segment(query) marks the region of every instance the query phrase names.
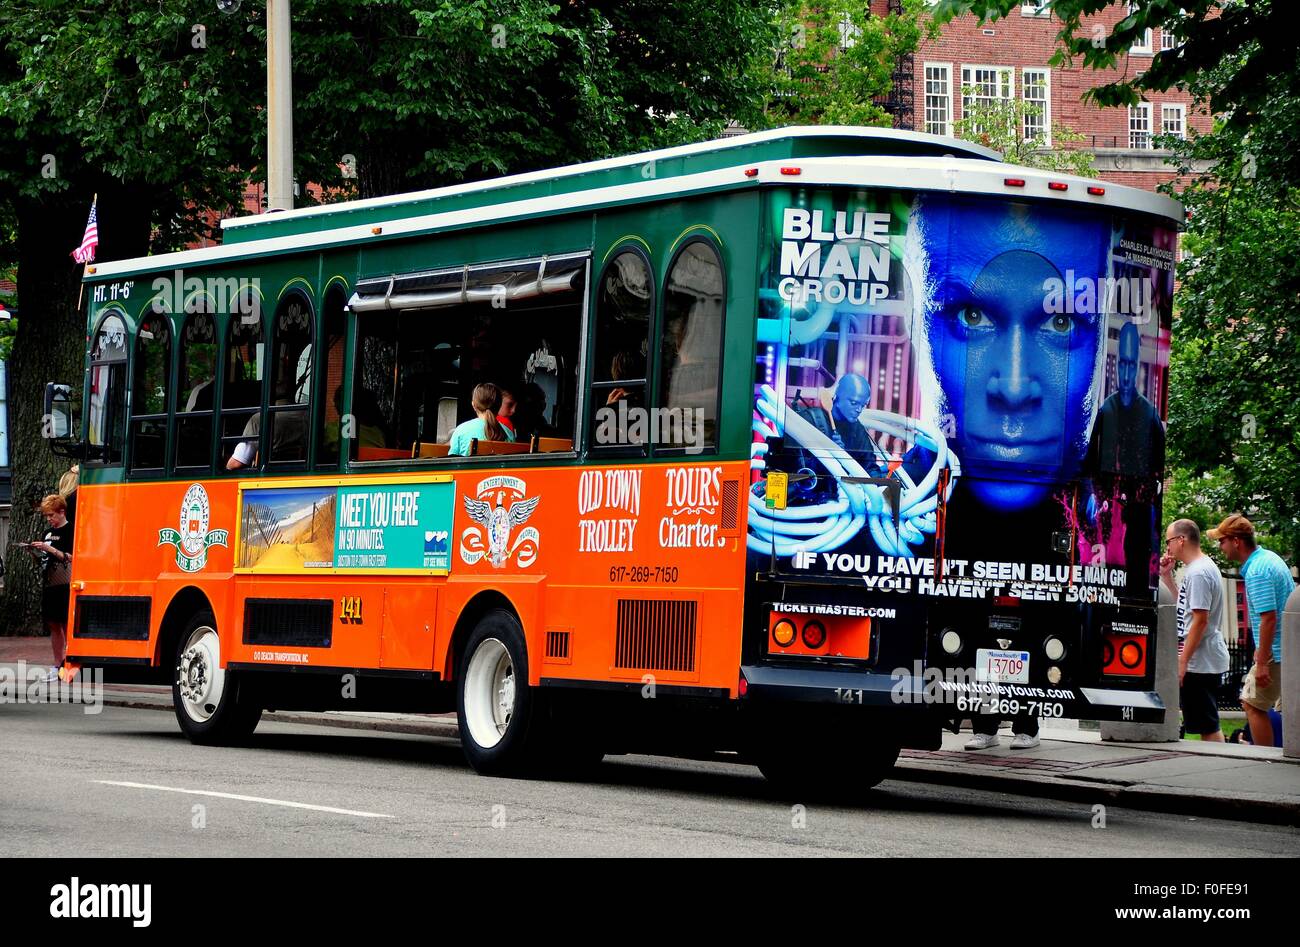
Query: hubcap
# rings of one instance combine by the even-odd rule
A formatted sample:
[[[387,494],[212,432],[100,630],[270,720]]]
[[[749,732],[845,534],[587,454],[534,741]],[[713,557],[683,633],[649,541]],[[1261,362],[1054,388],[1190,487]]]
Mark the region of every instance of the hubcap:
[[[193,632],[187,642],[176,670],[178,687],[182,707],[190,718],[198,722],[204,722],[211,718],[220,704],[224,686],[225,672],[220,668],[219,653],[219,640],[214,628],[203,626]]]
[[[491,748],[500,742],[509,727],[515,706],[516,686],[513,664],[508,650],[500,640],[493,638],[483,641],[474,652],[467,667],[464,685],[464,699],[466,722],[470,737],[482,748]]]

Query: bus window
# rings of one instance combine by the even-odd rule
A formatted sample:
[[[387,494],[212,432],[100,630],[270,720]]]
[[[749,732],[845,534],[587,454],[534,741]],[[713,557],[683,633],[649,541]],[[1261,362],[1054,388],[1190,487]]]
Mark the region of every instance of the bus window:
[[[268,458],[272,465],[305,464],[307,459],[307,437],[310,424],[310,395],[312,380],[312,311],[306,300],[295,294],[286,298],[276,315],[271,372],[271,404],[268,410],[269,425]]]
[[[351,457],[363,461],[404,457],[446,455],[446,451],[423,451],[418,446],[446,442],[454,428],[476,418],[471,399],[476,385],[489,382],[514,396],[513,434],[503,430],[501,437],[528,446],[537,437],[572,448],[575,431],[577,388],[575,383],[588,259],[584,254],[477,266],[361,282],[349,306],[357,313],[357,339],[352,398]]]
[[[218,357],[217,352],[215,322],[213,316],[206,312],[192,312],[186,317],[180,337],[179,394],[177,399],[175,465],[176,470],[200,471],[211,469],[214,397],[214,382]]]
[[[251,466],[258,460],[260,444],[260,415],[264,374],[264,351],[262,319],[254,314],[233,314],[229,332],[221,401],[221,458],[223,466],[230,470]]]
[[[126,416],[126,375],[128,354],[125,323],[118,314],[109,314],[102,319],[92,346],[90,363],[89,410],[88,444],[98,449],[92,456],[105,463],[113,464],[121,461]]]
[[[130,470],[160,472],[165,468],[169,381],[171,362],[171,342],[170,325],[166,315],[156,312],[145,319],[137,335],[132,393],[130,431],[131,443]]]
[[[638,424],[632,411],[643,412],[646,405],[647,358],[651,317],[653,310],[653,279],[648,258],[638,250],[627,249],[614,256],[602,275],[596,299],[595,332],[595,353],[590,400],[592,448],[632,448],[643,455],[648,434],[644,423]]]
[[[340,425],[343,400],[343,387],[345,367],[346,319],[343,309],[345,297],[341,289],[335,287],[326,296],[324,308],[324,322],[319,372],[318,390],[322,400],[318,407],[319,426],[316,441],[316,465],[318,469],[337,469],[339,457]]]
[[[725,299],[725,282],[721,263],[714,247],[702,238],[689,243],[680,251],[670,267],[665,283],[659,395],[659,406],[664,409],[659,425],[659,442],[666,446],[696,450],[716,447],[721,348]]]

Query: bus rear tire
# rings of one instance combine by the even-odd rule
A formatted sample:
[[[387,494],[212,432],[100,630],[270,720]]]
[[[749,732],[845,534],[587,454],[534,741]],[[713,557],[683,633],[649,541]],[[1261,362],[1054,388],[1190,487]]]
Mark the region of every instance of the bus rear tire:
[[[457,709],[462,748],[472,768],[481,775],[504,776],[530,775],[540,769],[545,757],[549,715],[542,695],[529,685],[527,655],[522,628],[514,615],[498,608],[484,615],[467,639],[458,670]]]
[[[860,746],[850,749],[843,745],[836,748],[829,745],[798,745],[790,743],[766,747],[754,754],[757,767],[776,791],[793,797],[854,803],[864,801],[869,791],[890,775],[900,752],[898,747],[890,745]]]
[[[246,693],[239,675],[223,669],[220,664],[220,640],[216,630],[214,616],[209,612],[199,612],[191,619],[178,641],[172,678],[173,704],[179,726],[192,743],[200,745],[234,745],[245,741],[254,731],[261,717],[262,707]]]

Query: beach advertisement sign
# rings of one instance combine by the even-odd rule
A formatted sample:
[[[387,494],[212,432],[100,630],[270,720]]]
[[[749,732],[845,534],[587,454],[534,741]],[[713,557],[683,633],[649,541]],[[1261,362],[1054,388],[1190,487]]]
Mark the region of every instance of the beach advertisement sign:
[[[241,491],[240,529],[236,567],[240,571],[276,574],[295,574],[312,572],[449,574],[455,486],[450,477],[407,483],[296,484],[289,486],[248,486]]]

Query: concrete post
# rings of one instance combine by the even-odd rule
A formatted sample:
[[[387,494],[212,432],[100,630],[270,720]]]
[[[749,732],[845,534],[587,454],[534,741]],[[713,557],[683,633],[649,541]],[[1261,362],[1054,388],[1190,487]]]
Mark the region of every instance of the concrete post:
[[[267,210],[289,210],[293,208],[293,145],[291,27],[290,0],[267,0],[267,118],[268,124],[267,149]]]
[[[1101,721],[1100,732],[1102,741],[1129,742],[1177,742],[1180,725],[1176,606],[1173,598],[1162,584],[1159,588],[1157,602],[1157,628],[1153,651],[1156,659],[1155,687],[1166,707],[1165,717],[1163,723],[1138,723],[1111,721]]]
[[[1300,758],[1300,587],[1290,595],[1284,610],[1282,625],[1282,688],[1281,709],[1283,720],[1283,756],[1290,758]]]

